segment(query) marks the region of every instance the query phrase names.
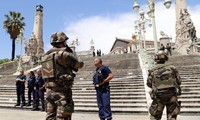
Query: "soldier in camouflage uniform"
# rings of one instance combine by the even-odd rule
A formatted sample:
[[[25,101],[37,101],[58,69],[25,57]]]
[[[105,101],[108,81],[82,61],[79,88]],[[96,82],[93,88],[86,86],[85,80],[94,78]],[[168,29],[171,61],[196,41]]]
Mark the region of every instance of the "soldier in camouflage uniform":
[[[42,70],[45,83],[46,91],[46,110],[47,114],[46,116],[46,120],[71,120],[71,116],[74,111],[74,103],[72,97],[72,90],[71,90],[73,83],[75,75],[74,72],[77,72],[79,68],[83,68],[83,62],[80,62],[76,56],[71,49],[67,46],[66,41],[68,38],[65,33],[61,32],[57,32],[51,35],[51,45],[54,47],[50,49],[50,50],[46,52],[45,56],[43,58],[42,66],[43,70]]]
[[[180,112],[180,104],[182,104],[178,100],[177,96],[181,94],[180,83],[181,85],[181,80],[177,70],[174,66],[165,64],[165,60],[166,62],[168,59],[168,58],[164,51],[159,51],[155,56],[155,62],[157,63],[154,67],[149,70],[149,72],[147,80],[147,86],[151,88],[151,90],[150,95],[153,101],[149,109],[150,115],[151,113],[150,119],[153,120],[161,120],[164,108],[166,105],[167,115],[167,120],[176,120],[177,116]]]

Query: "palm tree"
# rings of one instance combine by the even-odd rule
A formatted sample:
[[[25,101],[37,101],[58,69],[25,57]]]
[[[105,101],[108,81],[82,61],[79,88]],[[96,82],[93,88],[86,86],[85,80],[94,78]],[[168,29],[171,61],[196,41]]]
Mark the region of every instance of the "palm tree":
[[[7,33],[10,34],[10,38],[12,39],[12,59],[11,59],[12,61],[15,57],[15,41],[17,37],[20,33],[21,30],[24,30],[25,23],[23,22],[24,18],[24,17],[21,16],[21,13],[12,11],[11,12],[10,10],[9,15],[5,15],[6,20],[3,23],[3,28],[6,29]]]

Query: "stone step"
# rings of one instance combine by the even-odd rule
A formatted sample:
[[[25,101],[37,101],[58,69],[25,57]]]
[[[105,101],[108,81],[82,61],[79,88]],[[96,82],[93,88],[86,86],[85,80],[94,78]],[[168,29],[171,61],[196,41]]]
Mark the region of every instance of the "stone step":
[[[124,95],[120,96],[112,96],[111,94],[111,99],[116,99],[120,100],[127,99],[146,99],[146,96],[145,95],[135,96],[124,96],[126,95],[122,96]],[[16,101],[17,100],[16,95],[0,95],[0,100],[15,100]],[[75,96],[74,94],[73,98],[76,99],[96,99],[96,96]],[[28,98],[27,94],[25,97]]]
[[[144,88],[135,88],[133,87],[128,89],[126,88],[127,89],[120,88],[122,89],[117,89],[115,88],[114,90],[112,87],[110,91],[113,92],[137,92],[144,91]],[[76,90],[78,89],[73,89],[73,92],[76,93],[91,92],[96,92],[96,91],[93,86],[91,89],[85,88],[80,89]],[[6,90],[0,90],[0,94],[4,94],[8,93],[8,94],[12,93],[16,93],[16,90],[12,89],[14,90],[8,90],[4,89]],[[26,92],[29,90],[24,91]]]
[[[148,113],[148,109],[146,108],[111,108],[113,113],[138,113],[147,114]],[[96,107],[75,107],[75,110],[85,112],[83,111],[92,112],[98,112],[98,108]]]
[[[111,103],[111,107],[114,108],[147,108],[147,104],[143,104],[139,103],[135,104],[121,104]],[[78,107],[97,107],[97,103],[83,103],[85,104],[79,103],[75,103],[75,106]]]
[[[125,95],[130,96],[141,95],[145,95],[145,91],[143,92],[111,92],[111,96],[120,96]],[[73,93],[73,95],[82,96],[96,96],[96,92],[89,92],[85,93]],[[16,97],[16,93],[3,93],[1,95],[0,93],[0,97],[2,95],[15,95]],[[24,94],[27,95],[27,93]]]

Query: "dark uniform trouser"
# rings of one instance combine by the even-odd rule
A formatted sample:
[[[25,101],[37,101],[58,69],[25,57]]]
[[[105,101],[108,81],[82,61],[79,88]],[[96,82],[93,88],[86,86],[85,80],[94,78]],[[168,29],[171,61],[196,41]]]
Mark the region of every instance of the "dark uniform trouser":
[[[178,113],[179,115],[180,110],[180,106],[178,106],[178,103],[177,96],[171,96],[173,97],[162,99],[157,99],[153,100],[153,101],[149,110],[150,110],[151,117],[149,118],[152,120],[161,120],[163,112],[163,111],[166,105],[167,119],[168,120],[176,120]]]
[[[97,96],[97,100],[99,111],[99,118],[102,120],[111,120],[112,118],[112,114],[110,104],[110,91],[111,90],[107,89],[106,90],[101,87],[96,87]]]
[[[46,120],[71,120],[71,116],[74,111],[74,103],[72,99],[72,92],[70,88],[68,89],[65,88],[65,91],[64,89],[60,90],[52,89],[47,88],[46,103],[46,110],[47,114],[46,116]]]
[[[33,87],[29,87],[31,88],[28,88],[28,104],[31,104],[31,94],[33,98],[33,105],[35,105],[34,101],[35,103],[35,91]]]
[[[35,100],[34,104],[35,102],[35,107],[38,108],[39,104],[39,98],[41,100],[42,108],[45,109],[44,100],[44,91],[39,90],[35,90]]]
[[[23,85],[16,85],[17,99],[17,105],[18,103],[19,105],[21,100],[19,99],[22,99],[22,104],[25,105],[25,98],[24,94],[25,90],[25,86]]]

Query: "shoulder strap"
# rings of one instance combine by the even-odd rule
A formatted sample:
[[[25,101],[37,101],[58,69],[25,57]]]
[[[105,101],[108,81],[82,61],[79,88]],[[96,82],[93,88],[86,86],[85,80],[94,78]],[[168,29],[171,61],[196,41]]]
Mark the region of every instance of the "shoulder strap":
[[[149,71],[153,71],[157,69],[164,68],[162,67],[170,66],[170,64],[161,64],[157,65],[151,68]]]
[[[105,67],[104,65],[100,67],[97,71],[98,72],[102,71]]]

